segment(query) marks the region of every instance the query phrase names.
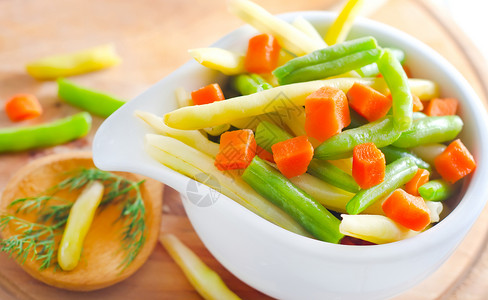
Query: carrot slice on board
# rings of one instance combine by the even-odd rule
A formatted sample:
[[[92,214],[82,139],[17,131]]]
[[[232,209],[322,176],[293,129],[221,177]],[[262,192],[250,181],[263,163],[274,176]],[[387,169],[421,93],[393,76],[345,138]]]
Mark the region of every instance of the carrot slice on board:
[[[34,95],[28,94],[16,94],[5,103],[5,110],[10,120],[15,122],[30,119],[37,117],[42,114],[42,108],[38,100]]]
[[[313,157],[313,152],[314,150],[312,144],[308,140],[307,136],[300,136],[277,143],[272,146],[273,159],[276,163],[278,168],[285,177],[289,178],[304,174],[307,170],[309,164]]]
[[[245,67],[248,72],[255,73],[268,73],[274,70],[278,66],[278,62],[281,48],[276,39],[272,35],[268,34],[260,34],[250,39],[248,44],[248,48],[245,59]]]
[[[351,122],[347,97],[343,91],[332,87],[323,87],[308,96],[305,101],[305,111],[306,113],[305,128],[307,135],[318,140],[321,143],[332,136],[341,132],[343,128],[348,126]]]
[[[366,143],[355,146],[353,150],[353,156],[352,175],[355,180],[362,189],[366,189],[376,185],[384,181],[385,174],[386,162],[384,154],[376,147],[374,143]]]
[[[252,130],[248,129],[239,130],[226,132],[221,135],[220,141],[219,152],[216,157],[215,165],[219,170],[244,169],[249,165],[256,154],[256,142]]]
[[[430,224],[430,217],[429,210],[423,198],[411,195],[401,189],[396,189],[382,204],[382,208],[386,216],[396,222],[406,227],[415,231],[423,230],[426,226]]]
[[[359,83],[355,83],[349,90],[347,94],[347,97],[349,101],[349,105],[357,112],[364,117],[370,122],[374,121],[385,116],[391,108],[392,102],[391,96],[387,97],[370,87]]]
[[[461,141],[457,139],[450,144],[442,153],[435,158],[434,163],[437,172],[441,175],[443,179],[451,183],[455,183],[457,181],[470,173],[475,169],[476,165],[475,161],[473,157],[469,151]]]
[[[418,188],[429,181],[430,172],[429,171],[425,169],[419,168],[417,172],[411,180],[405,184],[405,191],[410,194],[414,196],[419,196]]]
[[[192,100],[195,105],[200,105],[212,103],[216,101],[226,100],[219,85],[220,84],[214,83],[201,88],[192,92],[191,95]]]
[[[425,107],[424,113],[429,116],[437,116],[454,115],[456,114],[459,103],[458,99],[452,98],[447,98],[443,99],[439,98],[435,98],[428,102],[426,109]]]

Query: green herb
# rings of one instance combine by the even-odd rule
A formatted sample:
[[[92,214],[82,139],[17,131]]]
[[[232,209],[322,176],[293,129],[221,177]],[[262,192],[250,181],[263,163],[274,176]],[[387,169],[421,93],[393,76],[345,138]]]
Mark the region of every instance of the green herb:
[[[96,169],[83,169],[76,172],[65,180],[47,190],[45,195],[17,199],[10,203],[9,207],[17,207],[14,214],[37,212],[37,222],[31,222],[13,215],[5,214],[0,216],[0,232],[8,225],[13,223],[18,226],[16,230],[21,233],[0,241],[0,250],[16,258],[22,265],[26,260],[28,256],[32,254],[32,260],[41,261],[40,271],[56,263],[57,249],[55,237],[62,234],[73,203],[54,195],[61,190],[67,190],[71,191],[80,189],[90,182],[98,180],[103,182],[106,190],[101,202],[101,209],[106,205],[121,204],[121,216],[116,220],[123,222],[124,226],[121,236],[122,244],[121,248],[126,254],[120,266],[125,268],[131,264],[142,248],[145,242],[145,207],[140,190],[140,186],[144,181],[136,182],[114,174]],[[52,199],[62,204],[48,205]],[[134,193],[130,193],[133,189]]]

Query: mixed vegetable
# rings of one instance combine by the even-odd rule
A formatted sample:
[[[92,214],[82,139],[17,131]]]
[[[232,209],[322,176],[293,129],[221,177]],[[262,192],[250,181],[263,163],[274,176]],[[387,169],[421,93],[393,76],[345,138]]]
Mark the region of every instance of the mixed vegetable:
[[[159,162],[198,181],[197,174],[204,173],[215,177],[221,183],[221,192],[266,219],[288,230],[331,243],[351,244],[351,237],[361,239],[355,244],[388,243],[414,236],[440,220],[442,210],[450,205],[448,199],[454,196],[461,180],[475,169],[477,163],[458,137],[463,127],[463,120],[456,115],[458,100],[451,98],[439,98],[438,85],[430,80],[409,78],[404,63],[409,59],[401,49],[382,48],[372,35],[346,41],[349,30],[363,1],[350,0],[323,38],[308,21],[300,17],[291,24],[273,16],[256,4],[247,0],[233,0],[228,2],[231,11],[258,30],[260,34],[250,38],[245,55],[216,47],[190,50],[190,54],[201,64],[230,76],[228,85],[211,84],[189,94],[180,88],[176,91],[180,108],[167,114],[162,118],[146,112],[136,113],[161,135],[148,134],[146,138],[147,151]],[[242,96],[225,98],[237,92]]]

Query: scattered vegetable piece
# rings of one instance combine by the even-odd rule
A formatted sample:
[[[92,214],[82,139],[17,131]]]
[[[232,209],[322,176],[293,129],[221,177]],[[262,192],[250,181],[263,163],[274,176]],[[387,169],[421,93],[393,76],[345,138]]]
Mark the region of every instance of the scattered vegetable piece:
[[[415,231],[421,231],[430,224],[430,212],[423,198],[411,195],[401,189],[397,189],[382,203],[382,207],[387,217],[404,226]]]
[[[413,103],[412,95],[408,83],[408,78],[405,73],[400,62],[396,58],[390,50],[386,49],[382,52],[381,56],[377,62],[379,69],[389,88],[392,96],[392,104],[393,116],[396,127],[398,130],[403,131],[409,129],[412,123]]]
[[[392,116],[386,116],[386,117],[359,127],[343,131],[323,142],[320,146],[316,148],[314,157],[321,159],[327,159],[331,160],[350,157],[353,155],[353,148],[360,144],[369,143],[373,143],[378,147],[388,146],[398,139],[400,132],[396,130]]]
[[[346,38],[352,26],[355,19],[360,12],[364,2],[363,0],[349,0],[342,9],[337,17],[329,28],[325,36],[325,41],[328,45],[332,45],[343,42]]]
[[[354,179],[362,189],[367,189],[376,185],[384,181],[386,164],[384,154],[376,147],[374,143],[366,143],[355,146],[353,150],[353,158],[352,175]]]
[[[246,129],[231,131],[226,132],[221,135],[220,142],[219,152],[216,157],[215,165],[219,170],[244,169],[249,165],[256,154],[256,142],[252,130]]]
[[[358,192],[347,204],[346,209],[349,214],[354,215],[361,213],[369,206],[375,202],[383,199],[386,197],[396,189],[402,186],[414,176],[418,169],[413,160],[407,157],[404,157],[386,166],[385,173],[385,180],[379,184],[368,189],[364,189]]]
[[[297,187],[270,165],[256,156],[242,175],[242,179],[250,185],[254,190],[289,214],[293,218],[309,232],[320,240],[332,243],[338,243],[343,236],[339,231],[339,227],[340,221],[319,203],[299,188]]]
[[[443,152],[447,146],[443,144],[435,143],[431,143],[433,144],[425,144],[421,145],[411,148],[411,152],[419,158],[426,162],[427,163],[431,166],[433,166],[435,158]],[[418,166],[425,169],[430,169],[428,168],[422,167],[422,166],[418,164]],[[401,148],[396,148],[399,149]]]
[[[396,223],[387,217],[380,215],[351,215],[341,214],[342,220],[339,228],[341,233],[347,236],[351,236],[357,238],[377,244],[384,244],[398,241],[412,237],[418,234],[418,232],[413,231],[401,225]]]
[[[171,234],[160,234],[159,240],[181,269],[189,281],[192,285],[204,299],[240,299],[237,295],[232,292],[225,284],[217,273],[211,269],[193,252],[175,236]]]
[[[475,169],[476,165],[473,157],[469,151],[462,142],[458,139],[449,144],[445,150],[435,159],[435,165],[437,172],[441,175],[443,179],[451,183],[452,184],[464,177],[470,173]]]
[[[39,116],[43,113],[42,107],[38,100],[34,95],[30,94],[16,94],[5,103],[5,111],[7,115],[11,121],[16,122],[31,119]]]
[[[459,134],[463,127],[463,122],[461,118],[457,116],[440,116],[438,117],[426,117],[415,120],[410,128],[402,133],[400,137],[396,141],[392,143],[393,146],[403,148],[410,148],[425,144],[436,143],[441,143],[449,141],[455,138]]]
[[[101,117],[105,118],[109,116],[113,113],[126,102],[115,97],[102,92],[97,91],[80,86],[66,79],[60,78],[57,80],[58,88],[58,95],[61,99],[70,104]]]
[[[313,157],[313,147],[306,136],[301,136],[293,138],[274,144],[272,147],[273,158],[276,163],[279,170],[285,177],[290,178],[303,174],[307,171],[308,166]]]
[[[428,104],[424,111],[425,114],[429,116],[437,116],[456,115],[457,110],[459,103],[458,99],[452,98],[447,98],[443,99],[439,98],[435,98],[428,102]]]
[[[451,184],[444,180],[440,179],[435,179],[437,180],[432,180],[424,184],[418,188],[419,194],[427,201],[442,201],[448,199],[452,194],[455,188]]]
[[[91,127],[91,115],[87,112],[82,112],[77,114],[49,123],[26,127],[0,129],[0,152],[21,151],[36,148],[47,147],[66,143],[67,142],[84,136],[88,133]]]
[[[226,100],[219,85],[220,84],[214,83],[201,88],[197,90],[191,92],[191,98],[194,104],[196,105],[200,105],[212,103],[216,101]]]
[[[375,121],[385,116],[391,108],[392,102],[391,98],[387,97],[370,87],[359,83],[355,83],[347,93],[347,97],[349,101],[349,104],[353,109],[370,122]]]
[[[341,132],[343,128],[348,126],[351,122],[349,112],[349,107],[347,103],[347,99],[345,93],[341,90],[329,87],[323,87],[308,96],[305,101],[305,109],[306,117],[305,128],[307,135],[316,139],[320,142],[323,142],[332,136]]]
[[[29,63],[26,67],[28,73],[36,79],[40,79],[47,80],[76,75],[95,71],[114,66],[120,63],[121,59],[116,53],[113,45],[103,45],[92,48],[67,54],[51,56]]]
[[[261,34],[251,38],[249,41],[245,61],[245,67],[248,72],[257,73],[267,73],[273,71],[277,66],[281,48],[276,39],[272,35],[268,34]]]
[[[423,185],[429,181],[430,172],[429,171],[425,169],[419,168],[417,172],[413,178],[410,181],[405,184],[404,190],[409,194],[415,196],[419,196],[419,187]]]
[[[80,259],[84,240],[89,230],[96,211],[103,197],[104,185],[99,181],[92,181],[86,185],[70,210],[65,229],[58,250],[58,262],[61,268],[65,271],[70,271],[76,268]]]
[[[240,74],[245,72],[244,64],[245,56],[229,50],[218,48],[214,48],[202,48],[192,49],[188,51],[191,56],[199,63],[206,67],[217,70],[226,75],[235,75]]]

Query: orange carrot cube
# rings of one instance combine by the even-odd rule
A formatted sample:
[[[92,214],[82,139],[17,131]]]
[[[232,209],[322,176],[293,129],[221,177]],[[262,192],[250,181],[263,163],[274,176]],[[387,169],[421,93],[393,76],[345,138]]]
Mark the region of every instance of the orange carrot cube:
[[[384,154],[378,149],[374,143],[366,143],[355,146],[353,150],[353,156],[352,175],[355,180],[362,189],[366,189],[376,185],[384,181],[385,174],[386,162]]]
[[[332,87],[323,87],[308,96],[305,101],[305,110],[306,114],[305,129],[308,136],[314,138],[320,142],[324,141],[332,136],[341,132],[343,128],[348,126],[351,122],[347,97],[343,91]]]
[[[313,157],[313,147],[306,136],[300,136],[277,143],[272,146],[273,157],[279,170],[285,177],[289,178],[304,174],[307,170],[309,164]]]
[[[385,116],[391,108],[392,102],[391,97],[387,97],[370,87],[359,83],[355,83],[349,90],[347,94],[347,97],[349,101],[349,105],[359,114],[364,117],[370,122],[374,121]]]
[[[200,105],[212,103],[216,101],[226,100],[219,85],[220,84],[214,83],[201,88],[192,92],[191,95],[192,100],[195,105]]]
[[[401,189],[396,189],[382,204],[382,209],[387,217],[405,227],[415,231],[421,231],[430,224],[430,212],[423,198],[411,195]]]
[[[442,153],[435,158],[434,163],[436,169],[443,179],[453,184],[457,181],[470,173],[475,169],[476,165],[475,161],[473,157],[469,151],[461,141],[457,139],[450,144]]]
[[[219,152],[216,157],[215,166],[220,170],[244,169],[249,165],[256,154],[256,140],[255,142],[253,131],[249,129],[241,129],[243,130],[229,131],[222,134],[220,140]]]
[[[255,73],[268,73],[274,70],[278,66],[278,62],[281,48],[278,42],[272,35],[268,34],[260,34],[250,39],[248,44],[248,48],[245,59],[245,68],[248,72]]]

